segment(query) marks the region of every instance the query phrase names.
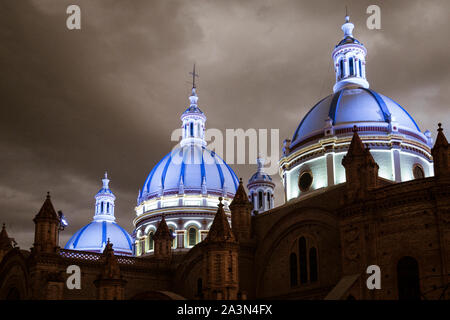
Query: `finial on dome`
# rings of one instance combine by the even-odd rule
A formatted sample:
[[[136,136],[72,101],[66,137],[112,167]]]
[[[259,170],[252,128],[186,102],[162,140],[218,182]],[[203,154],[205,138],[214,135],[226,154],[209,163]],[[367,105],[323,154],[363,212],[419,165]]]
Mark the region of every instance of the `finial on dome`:
[[[109,189],[109,183],[110,181],[107,176],[107,172],[105,172],[104,179],[102,179],[103,184],[103,188],[105,189]]]
[[[350,17],[347,15],[346,14],[345,21],[346,21],[342,26],[341,28],[344,33],[344,38],[348,36],[353,37],[352,30],[353,32],[354,27],[353,23],[350,22]]]

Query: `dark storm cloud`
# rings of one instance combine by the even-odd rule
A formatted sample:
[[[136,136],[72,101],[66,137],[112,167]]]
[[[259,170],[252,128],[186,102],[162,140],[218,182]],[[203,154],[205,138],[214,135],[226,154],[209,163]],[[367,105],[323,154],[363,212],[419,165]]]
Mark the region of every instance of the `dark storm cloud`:
[[[131,231],[137,192],[154,164],[171,149],[170,133],[180,125],[179,116],[187,104],[189,72],[195,60],[199,71],[199,105],[208,116],[208,128],[280,128],[280,140],[290,137],[303,116],[320,99],[331,92],[334,78],[330,53],[343,34],[340,29],[347,4],[355,27],[354,33],[368,48],[367,75],[372,88],[395,99],[411,113],[422,130],[429,129],[434,132],[438,120],[450,127],[448,88],[449,83],[448,1],[161,1],[107,1],[5,0],[0,2],[0,92],[2,100],[0,111],[0,216],[21,246],[27,248],[32,244],[33,217],[39,209],[47,191],[51,190],[56,208],[64,210],[71,224],[62,237],[62,243],[93,216],[93,196],[100,187],[102,173],[106,170],[110,173],[111,185],[117,197],[117,217],[122,226]],[[66,9],[69,4],[79,4],[82,11],[82,31],[70,31],[65,28]],[[379,4],[382,11],[382,30],[366,29],[366,7],[371,4]],[[234,165],[235,172],[246,180],[254,170],[253,166]],[[275,177],[277,184],[277,204],[283,199],[279,178]]]

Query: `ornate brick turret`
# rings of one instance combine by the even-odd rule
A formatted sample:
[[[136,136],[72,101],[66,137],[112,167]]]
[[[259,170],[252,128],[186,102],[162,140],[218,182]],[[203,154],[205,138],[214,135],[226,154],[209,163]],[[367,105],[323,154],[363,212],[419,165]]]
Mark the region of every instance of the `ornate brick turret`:
[[[435,176],[439,178],[444,177],[450,177],[450,150],[448,142],[444,134],[440,122],[438,125],[438,132],[435,144],[431,152],[433,157],[434,165],[434,172]]]
[[[232,229],[233,233],[237,240],[249,239],[251,235],[251,211],[253,206],[249,200],[242,182],[242,178],[241,179],[237,191],[233,200],[229,206],[231,213]]]
[[[236,300],[239,287],[238,270],[238,244],[229,224],[223,208],[222,199],[220,196],[219,201],[218,209],[207,236],[201,244],[203,248],[203,276],[206,282],[203,292],[205,299],[230,300]]]
[[[59,244],[58,241],[58,236],[60,221],[56,212],[50,199],[50,195],[48,192],[46,199],[43,204],[40,210],[33,220],[35,224],[35,238],[33,248],[34,252],[44,252],[48,253],[55,252]]]
[[[98,278],[94,283],[97,288],[97,298],[100,300],[124,300],[124,288],[126,284],[126,280],[122,279],[120,268],[118,264],[117,258],[114,253],[113,244],[109,242],[109,238],[104,251],[102,254],[101,259],[103,265],[101,273]]]
[[[172,245],[173,237],[166,223],[164,215],[163,216],[161,222],[160,222],[156,231],[153,237],[155,246],[154,251],[154,256],[158,258],[170,258],[172,253],[171,249]]]
[[[345,168],[346,172],[347,199],[351,201],[363,197],[368,189],[376,187],[378,176],[378,171],[379,167],[373,158],[368,148],[365,148],[357,132],[357,127],[354,125],[353,133],[353,137],[347,153],[342,160],[342,164]]]
[[[0,262],[1,262],[3,258],[9,250],[13,248],[13,242],[15,245],[15,243],[14,239],[10,238],[9,237],[6,231],[5,223],[4,225],[3,223],[2,229],[0,233]]]

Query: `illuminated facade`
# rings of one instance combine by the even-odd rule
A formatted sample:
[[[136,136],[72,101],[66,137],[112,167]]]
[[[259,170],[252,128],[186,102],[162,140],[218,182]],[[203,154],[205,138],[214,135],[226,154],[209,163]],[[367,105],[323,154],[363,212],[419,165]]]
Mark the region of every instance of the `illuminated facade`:
[[[134,221],[135,252],[137,256],[153,253],[154,249],[153,237],[157,229],[157,225],[163,214],[169,228],[173,235],[172,249],[179,250],[193,247],[205,238],[213,220],[221,196],[224,200],[224,210],[228,217],[230,213],[228,205],[233,198],[239,182],[235,173],[219,156],[206,148],[205,133],[205,127],[206,117],[197,105],[198,99],[195,86],[193,87],[189,106],[181,116],[182,126],[182,141],[152,169],[139,193],[135,209],[136,217]]]
[[[109,181],[106,172],[103,180],[102,178],[103,186],[95,196],[95,212],[93,221],[76,232],[65,245],[65,249],[103,253],[108,241],[114,244],[114,247],[117,254],[128,255],[132,255],[132,240],[129,234],[115,222],[115,217],[114,213],[115,207],[115,196],[109,187]]]
[[[433,165],[431,153],[432,139],[429,130],[422,133],[412,117],[395,101],[370,89],[366,76],[366,49],[363,44],[353,37],[352,33],[354,26],[347,16],[342,28],[345,36],[336,46],[332,53],[336,78],[334,93],[319,101],[306,115],[300,123],[291,140],[285,140],[283,155],[279,164],[281,177],[284,185],[286,201],[315,190],[325,188],[345,182],[345,170],[341,162],[348,149],[351,140],[353,128],[356,124],[359,135],[379,166],[379,177],[396,182],[408,181],[418,177],[428,177],[433,175]]]

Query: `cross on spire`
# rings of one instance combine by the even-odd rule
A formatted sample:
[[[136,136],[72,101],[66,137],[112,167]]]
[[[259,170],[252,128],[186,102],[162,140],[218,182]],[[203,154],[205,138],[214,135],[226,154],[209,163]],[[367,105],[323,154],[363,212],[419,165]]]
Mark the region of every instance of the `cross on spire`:
[[[192,88],[196,88],[195,81],[195,77],[197,77],[198,79],[199,75],[195,72],[195,64],[194,62],[193,68],[193,72],[189,72],[190,75],[192,75]]]

